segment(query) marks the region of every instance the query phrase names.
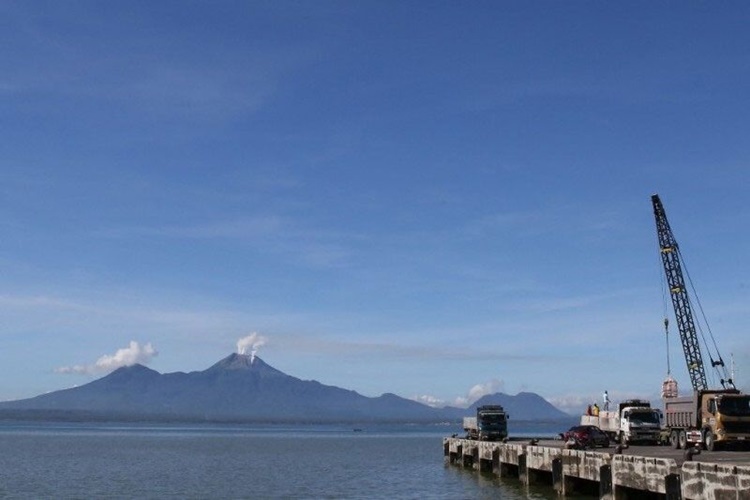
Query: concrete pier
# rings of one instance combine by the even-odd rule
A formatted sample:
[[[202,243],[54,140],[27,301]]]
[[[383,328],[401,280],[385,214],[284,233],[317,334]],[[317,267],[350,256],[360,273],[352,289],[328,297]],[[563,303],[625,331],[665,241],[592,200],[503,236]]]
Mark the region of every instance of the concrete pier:
[[[558,492],[561,496],[587,494],[606,500],[619,500],[637,498],[665,498],[669,500],[693,499],[697,500],[726,499],[750,500],[750,463],[743,452],[727,459],[725,455],[713,455],[723,463],[710,462],[711,454],[701,455],[701,462],[682,454],[674,457],[662,456],[671,454],[664,448],[630,448],[625,455],[612,448],[593,450],[576,450],[564,449],[559,442],[483,442],[458,438],[443,438],[445,460],[452,464],[503,477],[516,477],[526,484],[547,484]]]

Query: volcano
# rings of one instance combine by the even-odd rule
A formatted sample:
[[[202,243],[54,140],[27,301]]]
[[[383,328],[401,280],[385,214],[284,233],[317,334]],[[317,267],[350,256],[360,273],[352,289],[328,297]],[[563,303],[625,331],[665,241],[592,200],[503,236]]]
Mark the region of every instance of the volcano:
[[[345,421],[438,421],[444,416],[440,410],[391,394],[370,398],[353,391],[293,377],[265,363],[260,357],[233,353],[205,370],[187,373],[181,372],[162,374],[139,364],[120,368],[106,376],[82,386],[50,393],[27,399],[0,403],[0,410],[23,410],[53,412],[81,412],[132,418],[169,418],[212,421],[286,421],[290,422],[313,421],[326,422]]]
[[[524,392],[512,397],[501,393],[486,396],[467,409],[450,407],[435,408],[389,393],[376,397],[366,397],[356,392],[290,376],[266,363],[258,356],[233,353],[203,371],[167,373],[163,374],[139,364],[120,368],[105,376],[82,386],[53,392],[23,400],[0,402],[0,418],[42,419],[53,420],[132,420],[165,421],[329,423],[336,422],[432,422],[459,421],[462,416],[475,414],[475,406],[483,404],[502,404],[515,420],[541,420],[566,416],[538,395]]]

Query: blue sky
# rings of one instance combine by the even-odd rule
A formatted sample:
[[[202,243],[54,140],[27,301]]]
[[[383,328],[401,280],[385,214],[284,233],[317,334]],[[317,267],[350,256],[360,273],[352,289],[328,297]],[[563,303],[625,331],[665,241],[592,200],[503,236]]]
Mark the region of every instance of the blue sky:
[[[738,386],[750,386],[748,227],[750,36],[746,27],[750,8],[745,2],[291,2],[30,2],[0,3],[0,204],[0,400],[27,397],[92,381],[119,360],[141,360],[160,372],[202,370],[237,349],[237,341],[254,333],[264,341],[257,354],[283,372],[375,396],[385,392],[455,404],[488,391],[534,391],[566,409],[584,404],[608,389],[613,398],[656,395],[666,371],[660,267],[650,195],[659,192],[722,354],[736,359]],[[676,333],[672,327],[671,369],[685,391],[689,384]]]

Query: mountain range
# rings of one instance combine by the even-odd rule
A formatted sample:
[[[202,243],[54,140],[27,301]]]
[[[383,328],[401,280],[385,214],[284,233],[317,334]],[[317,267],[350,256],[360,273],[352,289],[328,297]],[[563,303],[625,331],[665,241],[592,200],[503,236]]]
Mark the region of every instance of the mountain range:
[[[353,391],[293,377],[270,366],[259,357],[233,353],[205,370],[186,373],[180,372],[163,374],[139,364],[122,367],[103,377],[82,386],[53,392],[27,399],[0,403],[0,412],[6,415],[35,414],[57,415],[75,413],[101,416],[108,418],[197,420],[202,421],[311,422],[377,421],[410,422],[435,422],[457,420],[463,416],[475,414],[475,407],[484,404],[502,404],[513,418],[521,420],[559,419],[570,417],[534,393],[520,393],[514,396],[499,393],[483,397],[468,409],[448,407],[435,408],[388,393],[372,398]]]

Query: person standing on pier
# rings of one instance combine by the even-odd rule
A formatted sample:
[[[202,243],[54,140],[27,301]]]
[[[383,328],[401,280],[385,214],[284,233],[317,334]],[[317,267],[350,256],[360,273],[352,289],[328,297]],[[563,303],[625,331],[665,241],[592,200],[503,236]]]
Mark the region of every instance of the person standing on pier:
[[[608,392],[606,389],[603,394],[603,409],[604,411],[608,411],[609,409],[609,404],[610,402]]]

